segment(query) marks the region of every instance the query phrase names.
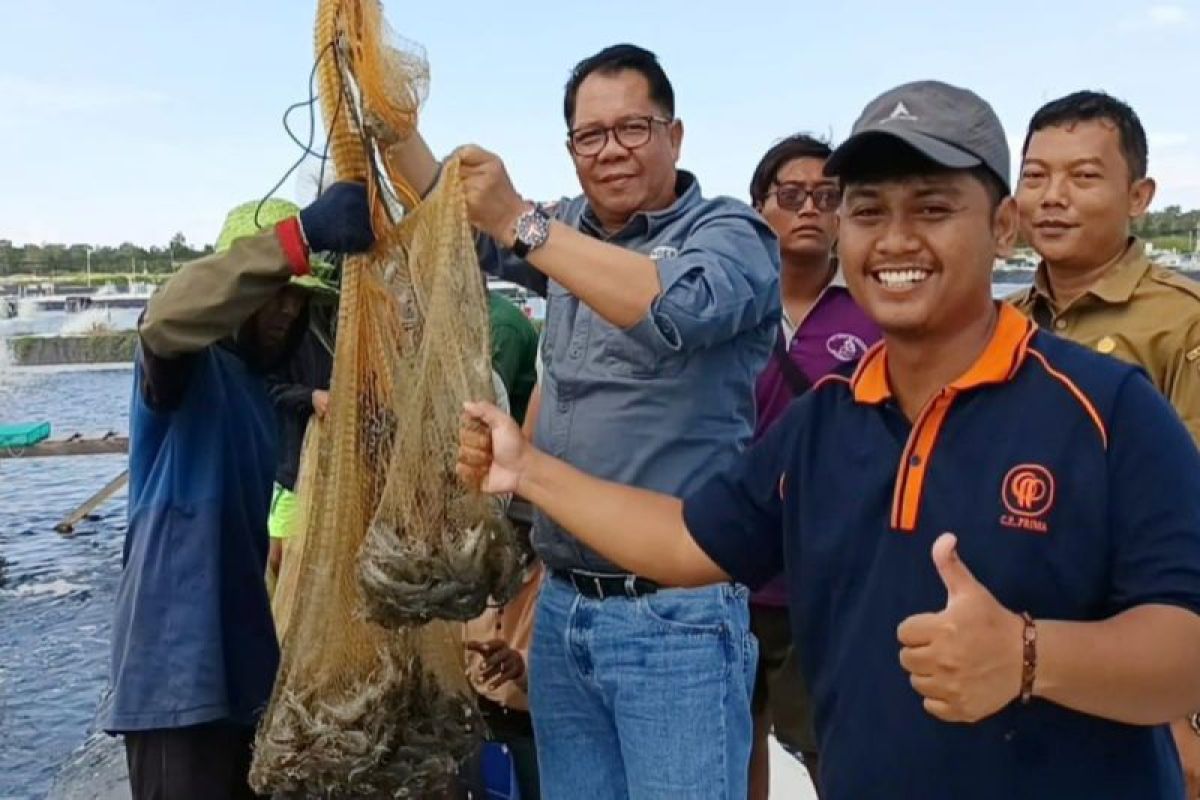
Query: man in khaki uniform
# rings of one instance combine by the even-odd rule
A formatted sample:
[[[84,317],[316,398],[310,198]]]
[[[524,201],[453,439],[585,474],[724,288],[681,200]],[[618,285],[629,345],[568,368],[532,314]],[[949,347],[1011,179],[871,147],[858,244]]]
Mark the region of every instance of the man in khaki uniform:
[[[1008,299],[1048,331],[1142,367],[1176,410],[1196,441],[1200,444],[1200,284],[1146,259],[1144,244],[1130,233],[1131,222],[1145,213],[1153,198],[1156,184],[1147,175],[1148,150],[1145,131],[1131,107],[1101,92],[1082,91],[1048,103],[1034,114],[1025,140],[1022,169],[1016,195],[1023,236],[1043,258],[1030,288]],[[1173,726],[1188,783],[1188,798],[1200,797],[1200,715]]]

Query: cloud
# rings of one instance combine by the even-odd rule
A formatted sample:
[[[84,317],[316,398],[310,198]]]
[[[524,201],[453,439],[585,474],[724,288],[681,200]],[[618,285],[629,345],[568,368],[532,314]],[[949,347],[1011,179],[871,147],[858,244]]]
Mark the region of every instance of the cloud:
[[[1185,6],[1176,4],[1156,4],[1147,7],[1135,14],[1127,17],[1120,22],[1119,28],[1125,31],[1166,31],[1183,27],[1189,27],[1192,20],[1190,12]]]
[[[1157,180],[1159,190],[1154,206],[1180,205],[1186,209],[1200,208],[1200,145],[1193,136],[1177,131],[1164,131],[1149,133],[1150,154],[1150,173]]]
[[[1180,132],[1162,132],[1148,134],[1150,148],[1153,150],[1162,149],[1173,149],[1185,147],[1190,143],[1191,139],[1188,134]]]
[[[134,87],[95,84],[55,82],[30,78],[18,75],[0,75],[0,95],[6,99],[6,114],[18,113],[38,113],[73,114],[162,104],[168,98],[162,93]]]
[[[1154,208],[1162,208],[1169,205],[1179,205],[1186,209],[1200,208],[1200,153],[1175,149],[1157,157],[1152,150],[1150,157],[1150,172],[1159,185],[1154,204]]]
[[[55,235],[60,231],[52,224],[47,223],[40,219],[26,219],[15,224],[7,226],[0,237],[11,241],[18,246],[23,246],[29,244],[43,245],[48,242],[61,242],[66,240]],[[20,209],[11,209],[14,215]]]
[[[1187,9],[1178,5],[1156,5],[1150,7],[1147,12],[1147,20],[1153,27],[1162,27],[1176,25],[1187,22],[1189,15]]]

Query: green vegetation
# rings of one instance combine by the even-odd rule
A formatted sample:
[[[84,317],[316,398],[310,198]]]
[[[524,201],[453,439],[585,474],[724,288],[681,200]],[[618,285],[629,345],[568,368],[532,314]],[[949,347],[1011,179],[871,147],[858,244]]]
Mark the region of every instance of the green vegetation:
[[[1149,213],[1133,224],[1134,233],[1142,238],[1153,242],[1156,248],[1190,251],[1197,247],[1196,240],[1200,233],[1200,209],[1183,212],[1180,206],[1169,206],[1162,210]]]
[[[0,238],[0,278],[12,281],[20,277],[30,280],[77,283],[88,273],[90,250],[90,268],[93,283],[102,283],[106,280],[117,282],[132,273],[154,280],[155,276],[167,277],[180,264],[211,253],[213,249],[211,245],[199,247],[190,245],[182,233],[177,233],[166,245],[145,247],[126,242],[118,247],[52,244],[16,246],[11,242]]]
[[[52,337],[30,336],[11,338],[7,343],[16,364],[27,366],[100,363],[120,363],[132,361],[138,335],[133,330],[89,335]]]
[[[72,287],[84,286],[87,282],[84,274],[75,272],[56,272],[52,274],[19,273],[10,275],[6,274],[0,268],[0,284],[16,285],[21,284],[38,284],[49,283],[58,286],[68,286]],[[127,280],[131,278],[136,281],[155,285],[160,284],[170,277],[171,273],[167,272],[145,274],[141,273],[133,274],[127,272],[121,273],[98,273],[93,271],[91,275],[91,285],[98,288],[106,283],[114,284],[118,289],[123,290]]]
[[[1152,242],[1156,251],[1171,250],[1186,253],[1192,251],[1194,246],[1194,239],[1190,239],[1186,236],[1153,236],[1146,237],[1148,241]]]

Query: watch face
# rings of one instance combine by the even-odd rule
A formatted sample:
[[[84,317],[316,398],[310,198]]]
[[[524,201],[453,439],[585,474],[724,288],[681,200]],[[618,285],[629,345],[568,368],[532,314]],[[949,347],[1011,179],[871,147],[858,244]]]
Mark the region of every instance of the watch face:
[[[549,230],[549,219],[540,210],[533,210],[522,215],[518,220],[516,226],[516,237],[522,242],[533,248],[543,243],[548,236]]]

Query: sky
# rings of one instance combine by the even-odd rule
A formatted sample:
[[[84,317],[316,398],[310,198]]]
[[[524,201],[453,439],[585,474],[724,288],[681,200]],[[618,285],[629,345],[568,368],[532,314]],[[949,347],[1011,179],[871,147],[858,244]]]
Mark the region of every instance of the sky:
[[[471,141],[500,154],[522,195],[541,200],[576,194],[579,187],[563,143],[562,88],[571,66],[606,45],[628,40],[657,52],[676,89],[677,113],[686,126],[681,166],[696,173],[706,195],[746,196],[750,173],[766,147],[791,132],[806,131],[843,139],[863,106],[878,93],[909,80],[934,78],[975,90],[997,109],[1016,156],[1029,118],[1040,104],[1080,88],[1104,89],[1133,105],[1150,137],[1150,168],[1160,187],[1153,207],[1200,205],[1200,1],[1012,0],[1008,3],[870,2],[623,0],[546,3],[384,0],[385,12],[395,32],[425,48],[433,78],[419,127],[438,155]],[[195,245],[214,241],[227,208],[264,195],[302,154],[281,126],[286,107],[309,98],[314,0],[0,0],[0,238],[20,243],[164,244],[178,231]],[[277,194],[304,200],[306,180],[288,179]],[[307,114],[297,114],[294,127],[307,135]]]

